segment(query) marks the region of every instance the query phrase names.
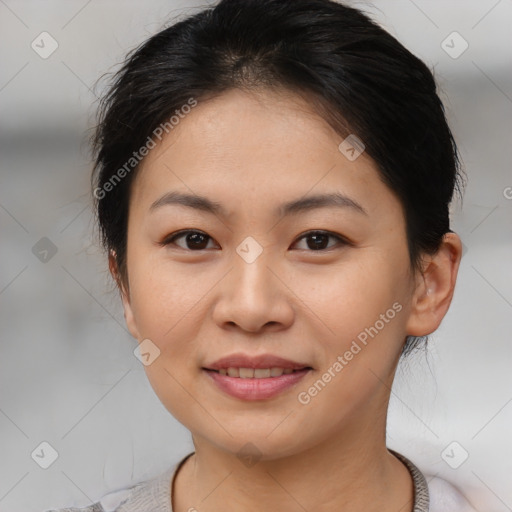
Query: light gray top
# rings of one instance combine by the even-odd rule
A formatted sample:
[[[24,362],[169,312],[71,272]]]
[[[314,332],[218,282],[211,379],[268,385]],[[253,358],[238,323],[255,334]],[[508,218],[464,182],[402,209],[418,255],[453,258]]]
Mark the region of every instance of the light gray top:
[[[179,469],[194,452],[192,452],[166,471],[155,478],[149,479],[122,490],[110,493],[99,501],[84,508],[65,508],[57,510],[48,510],[44,512],[172,512],[171,486]],[[465,498],[452,486],[447,482],[438,478],[433,478],[428,484],[423,474],[409,459],[395,451],[388,450],[403,462],[410,472],[414,483],[414,501],[413,512],[470,512],[474,511]]]

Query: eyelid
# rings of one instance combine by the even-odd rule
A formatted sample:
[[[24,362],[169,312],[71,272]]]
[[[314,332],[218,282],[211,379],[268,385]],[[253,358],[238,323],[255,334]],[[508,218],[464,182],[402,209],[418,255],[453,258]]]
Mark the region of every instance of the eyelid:
[[[336,245],[325,249],[313,250],[303,249],[304,251],[314,253],[325,253],[340,246],[354,246],[354,244],[347,238],[342,235],[327,230],[315,229],[310,229],[298,235],[292,245],[293,246],[308,236],[316,234],[323,235],[336,239],[339,243]],[[161,242],[157,242],[158,245],[165,247],[172,244],[175,239],[189,233],[198,233],[204,235],[211,240],[215,241],[213,237],[212,237],[202,230],[188,228],[190,229],[183,229],[172,233],[164,238]],[[192,250],[190,249],[185,249],[179,246],[179,248],[189,252],[201,252],[207,249]]]
[[[294,245],[298,242],[307,237],[315,234],[324,235],[338,240],[338,246],[341,245],[353,246],[354,244],[344,236],[327,230],[315,229],[311,229],[313,230],[308,230],[298,236],[296,240],[293,244]],[[313,253],[317,252],[318,253],[327,252],[332,249],[337,248],[334,246],[329,248],[316,251],[312,250],[307,250],[305,251]]]
[[[205,232],[198,229],[192,229],[184,229],[177,231],[165,236],[163,240],[157,243],[161,246],[166,246],[171,244],[177,238],[183,235],[191,233],[198,233],[207,237],[212,240],[215,240]],[[200,252],[198,251],[190,251],[193,252]]]

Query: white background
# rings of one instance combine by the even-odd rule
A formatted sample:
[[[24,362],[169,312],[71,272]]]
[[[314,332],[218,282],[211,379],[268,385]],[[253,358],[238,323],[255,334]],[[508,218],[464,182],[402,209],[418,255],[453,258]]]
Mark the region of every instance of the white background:
[[[188,432],[168,414],[150,387],[140,362],[132,355],[137,343],[127,333],[118,297],[108,276],[106,260],[96,244],[89,191],[90,164],[83,134],[93,118],[96,99],[92,86],[103,73],[115,70],[126,53],[179,14],[194,12],[199,3],[170,1],[42,1],[0,0],[0,241],[0,310],[1,342],[0,373],[0,512],[39,512],[49,507],[85,506],[110,491],[158,474],[193,449]],[[512,288],[511,284],[512,200],[511,156],[512,72],[512,0],[448,1],[377,0],[351,3],[368,11],[406,46],[434,69],[468,176],[464,202],[453,206],[453,227],[466,246],[452,307],[429,347],[427,355],[419,353],[401,364],[390,403],[388,445],[411,458],[425,473],[443,477],[461,489],[478,511],[494,512],[512,510],[512,370]],[[30,46],[42,31],[48,31],[60,46],[48,59],[42,59]],[[36,464],[30,454],[45,440],[58,452],[58,459],[46,470]],[[456,30],[470,46],[458,59],[448,55],[440,44]],[[34,255],[31,248],[44,236],[57,247],[57,253],[45,264]],[[463,448],[470,456],[455,470],[440,455],[454,441],[459,444],[451,454],[460,458]]]

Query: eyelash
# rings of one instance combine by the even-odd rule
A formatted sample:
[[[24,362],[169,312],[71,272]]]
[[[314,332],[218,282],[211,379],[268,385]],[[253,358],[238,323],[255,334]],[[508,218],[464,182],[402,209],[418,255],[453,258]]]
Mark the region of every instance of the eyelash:
[[[337,239],[341,246],[352,246],[353,244],[345,238],[332,232],[321,230],[312,230],[302,234],[298,237],[297,242],[312,235],[322,235]],[[213,240],[210,236],[203,232],[198,230],[181,230],[166,237],[159,245],[165,247],[174,243],[175,240],[185,235],[193,233],[198,234],[205,235],[208,239]],[[309,252],[326,252],[334,248],[330,247],[325,249],[312,250],[304,249]],[[199,252],[207,249],[199,249],[197,250],[180,248],[192,252]]]

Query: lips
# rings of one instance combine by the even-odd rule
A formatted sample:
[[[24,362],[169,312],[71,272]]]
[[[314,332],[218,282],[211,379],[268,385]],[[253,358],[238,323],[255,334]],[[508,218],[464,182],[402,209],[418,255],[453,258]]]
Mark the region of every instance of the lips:
[[[219,390],[235,398],[245,400],[262,400],[272,398],[297,385],[313,368],[306,363],[298,362],[271,355],[263,355],[252,357],[241,354],[233,354],[205,366],[203,370]]]
[[[216,371],[223,370],[228,370],[228,368],[244,369],[264,369],[281,368],[285,370],[296,370],[309,369],[311,368],[310,364],[298,362],[269,354],[265,354],[257,356],[250,356],[243,354],[231,354],[203,367],[206,370],[212,370]]]

